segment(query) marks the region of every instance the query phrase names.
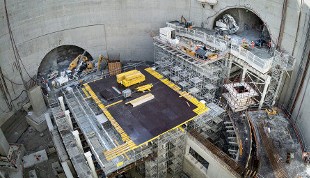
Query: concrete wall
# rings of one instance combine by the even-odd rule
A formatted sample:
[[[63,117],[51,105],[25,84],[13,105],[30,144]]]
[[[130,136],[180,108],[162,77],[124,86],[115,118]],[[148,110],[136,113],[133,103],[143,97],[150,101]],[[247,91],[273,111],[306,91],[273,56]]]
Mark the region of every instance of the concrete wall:
[[[74,0],[67,0],[65,1],[57,0],[35,1],[17,0],[7,0],[7,8],[11,26],[17,47],[25,68],[31,77],[36,74],[42,59],[53,49],[62,45],[76,45],[88,51],[95,59],[101,54],[105,54],[108,50],[109,54],[119,53],[122,60],[153,60],[153,53],[152,36],[157,33],[160,27],[165,26],[165,22],[170,20],[179,19],[183,14],[187,19],[189,16],[189,0],[125,0],[96,0],[92,1]],[[9,37],[7,25],[5,17],[4,5],[3,0],[0,4],[0,11],[2,18],[0,18],[0,62],[4,75],[16,83],[22,84],[21,77],[17,72],[13,70],[14,56]],[[13,99],[24,89],[21,85],[9,85],[9,90],[16,89],[11,94]],[[4,100],[0,97],[0,108],[6,109]],[[24,71],[24,76],[25,80],[29,80],[29,76]],[[0,118],[4,118],[4,114],[1,112]],[[24,95],[19,101],[24,99]]]
[[[295,121],[301,132],[304,144],[305,150],[306,151],[310,152],[310,128],[309,130],[310,124],[310,118],[309,120],[310,112],[310,70],[308,69],[307,75],[304,81],[304,86],[303,86],[299,96],[300,96],[297,101],[295,109],[293,113],[293,120]]]
[[[272,39],[275,42],[277,42],[280,29],[280,25],[282,16],[282,12],[283,0],[246,0],[242,1],[232,0],[222,0],[218,2],[219,3],[212,8],[207,5],[203,9],[202,6],[194,0],[192,0],[191,7],[191,12],[190,14],[191,20],[195,21],[195,25],[201,25],[202,22],[206,28],[212,28],[215,19],[219,15],[226,10],[232,8],[245,8],[251,11],[261,18],[268,28]],[[297,23],[299,7],[300,1],[296,0],[289,0],[288,3],[287,15],[286,24],[284,30],[283,43],[283,49],[287,50],[288,52],[292,52],[294,45],[293,41],[295,40]]]
[[[294,55],[296,58],[295,70],[290,75],[290,77],[286,77],[286,81],[287,85],[283,88],[282,93],[281,99],[285,106],[292,106],[292,104],[296,95],[296,91],[298,90],[303,73],[298,74],[298,69],[304,68],[305,64],[308,59],[310,50],[310,35],[309,37],[310,31],[310,1],[306,1],[302,6],[302,9],[300,15],[300,20],[298,38],[297,36],[296,42],[291,42],[296,44]],[[296,124],[300,132],[301,137],[304,143],[305,151],[310,151],[310,131],[309,129],[310,125],[310,121],[309,117],[310,113],[310,87],[309,80],[310,70],[306,68],[305,72],[307,74],[305,78],[303,83],[302,88],[294,108],[292,115],[292,119]],[[289,111],[292,107],[288,107]]]
[[[282,15],[283,0],[221,0],[212,8],[207,4],[204,9],[196,0],[97,0],[90,1],[76,0],[68,0],[64,1],[58,0],[33,1],[19,0],[6,0],[8,13],[15,42],[24,65],[30,76],[37,74],[37,71],[42,59],[53,49],[62,45],[76,45],[86,50],[95,58],[107,52],[112,53],[120,53],[121,60],[153,60],[153,55],[152,36],[158,33],[158,28],[164,26],[166,21],[180,19],[181,15],[192,21],[199,27],[202,23],[204,27],[212,28],[215,18],[224,11],[231,8],[245,8],[250,10],[260,17],[269,29],[272,40],[277,43],[279,34]],[[286,80],[286,85],[283,87],[281,101],[288,103],[288,95],[296,85],[294,83],[297,76],[297,71],[303,52],[303,47],[305,43],[305,37],[309,15],[309,11],[308,4],[301,4],[301,2],[308,3],[308,1],[296,0],[289,0],[285,24],[283,39],[281,47],[288,52],[293,54],[296,59],[296,70]],[[0,65],[5,76],[15,83],[21,84],[21,78],[17,71],[13,68],[14,58],[13,51],[9,38],[4,7],[4,3],[0,2],[0,11],[2,18],[0,18]],[[12,100],[19,95],[24,88],[20,85],[11,84],[7,79],[7,84],[11,93]],[[0,94],[1,119],[7,118],[1,110],[7,110],[6,105]],[[26,97],[23,93],[22,97],[14,102],[15,105]],[[25,80],[29,80],[29,76],[24,70],[23,75]],[[17,105],[17,110],[22,105]]]
[[[223,164],[216,160],[214,155],[208,150],[195,140],[189,137],[187,137],[186,151],[185,154],[183,166],[183,171],[188,175],[193,178],[225,178],[223,177],[227,178],[236,177],[228,171],[223,165]],[[194,159],[189,153],[189,149],[190,147],[196,151],[199,155],[209,162],[209,165],[207,170],[204,169],[199,162]]]

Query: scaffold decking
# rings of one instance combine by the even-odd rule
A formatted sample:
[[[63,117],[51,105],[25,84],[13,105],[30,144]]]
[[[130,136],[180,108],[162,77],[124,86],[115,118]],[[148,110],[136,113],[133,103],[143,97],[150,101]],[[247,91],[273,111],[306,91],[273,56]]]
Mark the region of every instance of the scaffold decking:
[[[121,99],[122,95],[112,90],[113,87],[121,91],[128,88],[118,84],[117,85],[115,76],[101,79],[85,84],[83,92],[87,92],[85,96],[89,95],[99,108],[100,108],[111,124],[120,135],[123,141],[114,148],[107,150],[103,150],[104,155],[107,160],[112,160],[117,157],[124,155],[130,151],[140,147],[158,139],[164,135],[174,130],[179,130],[184,131],[181,126],[196,118],[198,116],[208,111],[207,107],[193,96],[186,92],[181,91],[181,88],[158,73],[150,68],[141,68],[140,72],[145,75],[146,79],[145,82],[128,87],[133,91],[131,98]],[[146,93],[154,95],[154,99],[151,100],[135,107],[125,104],[128,102],[147,94]],[[149,83],[153,83],[152,91],[139,92],[135,92],[135,88]],[[107,92],[111,92],[114,99],[107,101],[99,94],[103,90]]]

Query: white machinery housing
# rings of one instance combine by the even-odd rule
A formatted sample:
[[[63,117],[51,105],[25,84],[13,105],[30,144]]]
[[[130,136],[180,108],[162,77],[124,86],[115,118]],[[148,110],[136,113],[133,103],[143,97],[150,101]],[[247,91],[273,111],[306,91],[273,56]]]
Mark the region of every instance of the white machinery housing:
[[[174,29],[170,27],[163,27],[165,28],[160,28],[160,39],[161,39],[171,44],[176,45],[180,42],[179,41],[176,37],[176,33],[175,29]]]

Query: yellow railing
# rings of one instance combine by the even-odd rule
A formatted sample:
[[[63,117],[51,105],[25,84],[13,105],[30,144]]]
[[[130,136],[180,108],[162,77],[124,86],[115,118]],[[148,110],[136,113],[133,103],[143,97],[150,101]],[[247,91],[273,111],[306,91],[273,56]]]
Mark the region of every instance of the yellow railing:
[[[182,97],[183,97],[196,106],[198,107],[193,110],[193,112],[194,112],[198,115],[205,113],[207,110],[208,112],[208,107],[204,106],[206,105],[204,104],[199,101],[194,97],[188,93],[184,91],[181,91],[181,88],[173,83],[174,82],[169,81],[169,79],[165,78],[163,78],[163,76],[151,68],[146,68],[145,70],[149,73],[156,78],[160,79],[159,80],[170,88],[177,92]]]
[[[107,118],[111,123],[112,125],[121,136],[121,137],[124,142],[128,142],[130,141],[134,144],[130,138],[120,126],[107,109],[97,96],[93,91],[89,85],[88,84],[84,84],[85,90],[87,91],[98,106],[103,112]]]

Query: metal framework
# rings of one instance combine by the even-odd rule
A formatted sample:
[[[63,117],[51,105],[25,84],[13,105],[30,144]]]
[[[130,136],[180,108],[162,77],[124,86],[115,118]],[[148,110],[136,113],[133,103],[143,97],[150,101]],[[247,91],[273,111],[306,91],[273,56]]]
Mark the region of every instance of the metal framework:
[[[158,37],[154,37],[154,57],[156,66],[160,72],[166,77],[178,84],[182,89],[187,91],[199,99],[209,102],[214,100],[220,93],[224,78],[229,80],[232,64],[239,66],[242,70],[242,75],[239,82],[247,82],[260,94],[256,98],[258,102],[253,102],[252,105],[257,105],[259,109],[265,106],[270,106],[274,105],[278,96],[279,89],[283,82],[282,78],[285,71],[292,71],[294,64],[294,58],[288,55],[275,51],[271,58],[263,59],[257,56],[251,52],[234,43],[229,44],[229,42],[198,30],[193,30],[184,28],[171,23],[167,23],[167,26],[175,29],[181,44],[192,44],[196,43],[196,45],[202,44],[219,50],[219,58],[213,62],[211,61],[206,62],[189,55],[185,53],[176,46],[170,44],[162,40]]]
[[[178,85],[184,90],[201,100],[205,100],[207,102],[212,102],[219,93],[221,87],[225,76],[222,71],[225,67],[225,60],[221,60],[219,59],[214,61],[208,62],[202,62],[198,59],[195,59],[191,56],[189,56],[181,51],[168,45],[163,42],[158,38],[154,38],[154,54],[155,64],[161,74]],[[226,59],[225,56],[220,58]]]

